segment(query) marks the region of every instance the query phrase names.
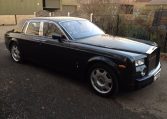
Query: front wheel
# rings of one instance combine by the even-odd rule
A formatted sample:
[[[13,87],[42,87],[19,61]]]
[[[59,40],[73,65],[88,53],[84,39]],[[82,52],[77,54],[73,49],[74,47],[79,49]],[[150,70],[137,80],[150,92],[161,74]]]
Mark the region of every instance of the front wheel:
[[[94,65],[90,68],[89,73],[89,80],[91,85],[96,92],[102,96],[110,96],[116,94],[118,90],[118,82],[116,76],[112,70],[106,65],[103,64],[99,65],[100,64],[96,65],[98,64]]]
[[[14,62],[20,63],[24,60],[23,59],[21,55],[21,52],[18,45],[16,43],[12,43],[10,48],[11,56]]]

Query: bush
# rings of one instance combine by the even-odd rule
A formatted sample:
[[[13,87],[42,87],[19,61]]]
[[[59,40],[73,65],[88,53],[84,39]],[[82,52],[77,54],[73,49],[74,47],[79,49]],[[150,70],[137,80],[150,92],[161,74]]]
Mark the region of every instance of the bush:
[[[142,26],[135,24],[137,25],[133,24],[127,24],[123,27],[125,27],[125,31],[124,29],[125,35],[127,37],[131,37],[139,39],[148,40],[149,40],[148,33],[145,28],[142,27]]]

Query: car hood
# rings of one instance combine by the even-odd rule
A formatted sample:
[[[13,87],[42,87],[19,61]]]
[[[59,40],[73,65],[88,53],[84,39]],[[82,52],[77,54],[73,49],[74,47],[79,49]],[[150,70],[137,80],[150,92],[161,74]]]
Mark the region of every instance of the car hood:
[[[147,51],[153,46],[155,46],[155,43],[147,41],[134,39],[133,40],[126,38],[117,37],[108,35],[102,35],[98,36],[95,36],[87,38],[82,39],[75,41],[78,43],[100,47],[112,49],[124,51],[135,53],[143,54],[147,54]]]

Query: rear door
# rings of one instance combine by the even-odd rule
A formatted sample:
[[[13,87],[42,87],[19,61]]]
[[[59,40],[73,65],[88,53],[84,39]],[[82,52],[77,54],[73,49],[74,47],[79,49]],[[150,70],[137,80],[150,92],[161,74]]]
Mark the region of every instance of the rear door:
[[[41,32],[41,23],[40,21],[32,20],[33,21],[29,21],[27,24],[27,27],[26,25],[23,31],[22,38],[20,41],[19,41],[21,45],[21,50],[22,48],[23,52],[24,57],[29,58],[27,59],[39,60],[40,53],[39,44],[40,46]]]

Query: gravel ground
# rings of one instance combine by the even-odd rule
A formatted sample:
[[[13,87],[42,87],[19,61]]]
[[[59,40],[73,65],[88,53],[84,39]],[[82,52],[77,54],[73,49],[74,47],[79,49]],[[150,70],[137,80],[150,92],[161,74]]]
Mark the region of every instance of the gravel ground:
[[[82,119],[120,119],[166,119],[167,115],[167,79],[166,81],[167,62],[162,60],[162,67],[161,78],[151,85],[147,87],[137,91],[128,92],[122,91],[114,98],[103,98],[96,95],[90,90],[84,82],[64,73],[57,72],[51,69],[46,68],[42,66],[37,65],[33,63],[17,64],[12,62],[10,58],[9,53],[6,49],[4,45],[3,34],[8,30],[12,29],[15,26],[0,26],[0,119],[75,119],[73,118]]]
[[[166,119],[167,115],[167,79],[167,61],[161,60],[162,68],[161,75],[160,79],[156,81],[156,82],[149,86],[140,90],[133,92],[124,94],[120,94],[120,96],[118,96],[117,100],[119,103],[120,104],[127,109],[129,109],[136,112],[148,112],[154,115],[159,115],[157,116],[164,118],[162,119]]]

